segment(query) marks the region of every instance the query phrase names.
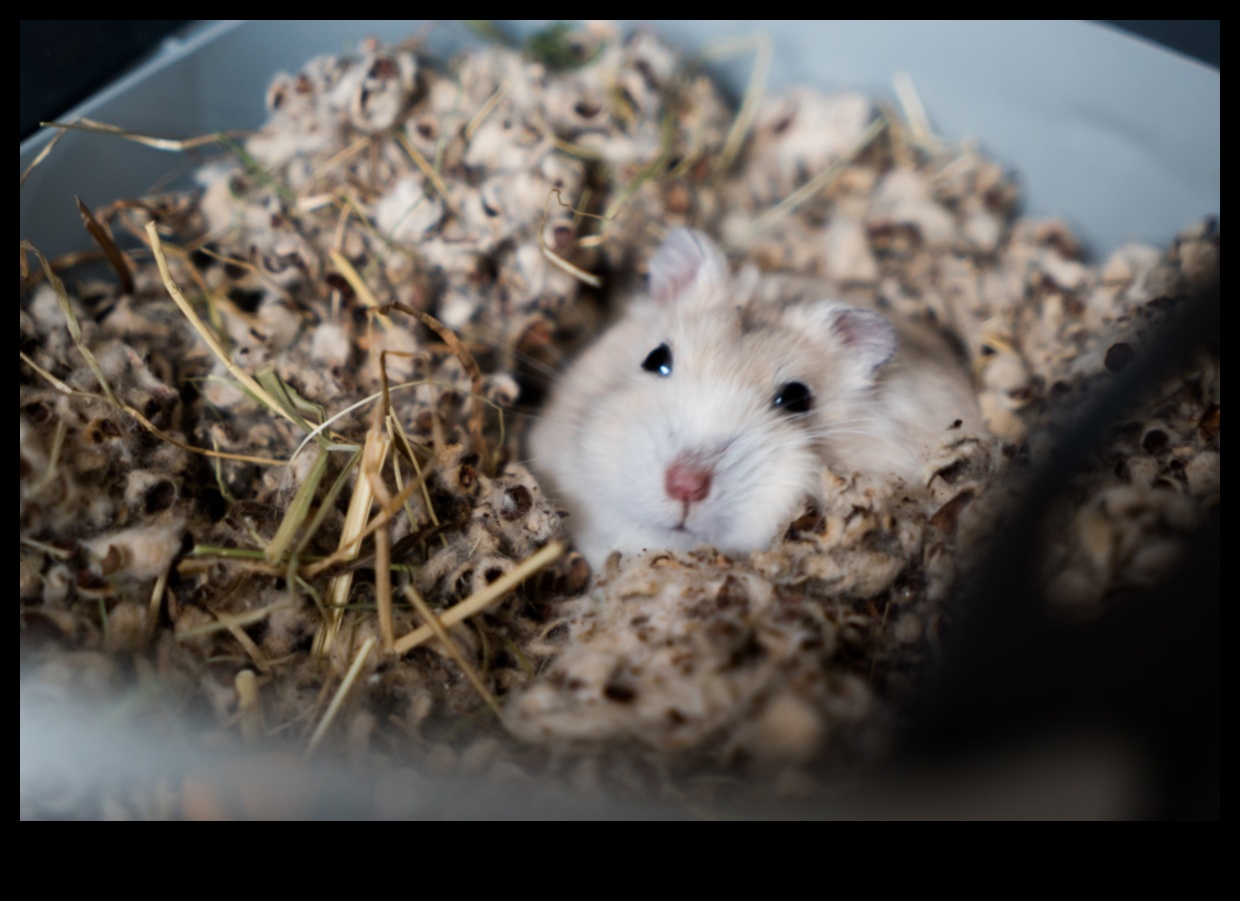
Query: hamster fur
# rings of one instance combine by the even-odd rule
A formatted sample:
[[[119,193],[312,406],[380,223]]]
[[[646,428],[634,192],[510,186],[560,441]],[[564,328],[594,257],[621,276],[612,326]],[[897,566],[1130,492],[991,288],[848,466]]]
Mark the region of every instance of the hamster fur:
[[[945,340],[927,329],[829,299],[800,299],[779,282],[748,269],[733,277],[720,250],[701,232],[675,229],[650,260],[648,297],[642,298],[565,372],[530,435],[531,464],[564,510],[576,545],[597,570],[610,553],[709,546],[734,554],[767,546],[806,496],[821,491],[822,473],[881,472],[914,482],[927,458],[958,419],[974,428],[980,421],[974,393]]]

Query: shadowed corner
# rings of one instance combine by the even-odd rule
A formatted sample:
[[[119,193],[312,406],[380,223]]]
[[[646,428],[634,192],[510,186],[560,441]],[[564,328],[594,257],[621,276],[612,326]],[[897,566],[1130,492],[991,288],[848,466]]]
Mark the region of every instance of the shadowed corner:
[[[1066,753],[1057,783],[1063,787],[1120,748],[1134,762],[1120,808],[1094,809],[1085,795],[1062,794],[1066,806],[1049,810],[1055,817],[1120,815],[1155,818],[1217,819],[1221,814],[1220,647],[1220,511],[1210,512],[1180,565],[1156,586],[1120,600],[1095,622],[1073,623],[1050,613],[1037,573],[1044,520],[1111,428],[1158,379],[1188,364],[1194,351],[1219,341],[1220,293],[1217,283],[1173,309],[1159,328],[1158,339],[1079,415],[1056,455],[1034,474],[1021,509],[1014,511],[974,578],[961,586],[958,625],[945,641],[942,661],[911,708],[910,726],[903,735],[901,760],[913,772],[926,765],[937,775],[962,761],[1001,760],[1013,746],[1030,747],[1047,759]],[[1027,772],[1015,763],[999,786],[1014,793]],[[964,804],[961,816],[979,815]]]

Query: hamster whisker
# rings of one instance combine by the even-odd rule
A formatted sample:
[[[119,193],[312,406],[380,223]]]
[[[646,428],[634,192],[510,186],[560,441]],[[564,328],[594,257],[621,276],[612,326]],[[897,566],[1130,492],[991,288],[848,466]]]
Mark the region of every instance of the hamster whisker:
[[[851,427],[849,428],[840,428],[817,430],[811,433],[811,436],[816,439],[824,439],[847,435],[865,436],[870,437],[881,438],[887,435],[883,430],[871,427]]]
[[[809,431],[814,434],[832,431],[860,425],[873,425],[873,420],[862,418],[855,418],[857,419],[843,420],[826,423],[818,426],[812,427]]]
[[[504,415],[510,417],[515,420],[537,420],[541,418],[542,410],[542,406],[528,405],[512,405],[514,406],[503,407]]]
[[[514,361],[522,363],[527,367],[526,375],[532,371],[544,377],[548,384],[555,384],[560,376],[560,371],[532,355],[495,341],[479,337],[471,339],[498,351],[502,354],[509,354]],[[568,355],[553,344],[546,346],[559,356],[561,362],[568,360]],[[514,372],[516,367],[510,367]]]

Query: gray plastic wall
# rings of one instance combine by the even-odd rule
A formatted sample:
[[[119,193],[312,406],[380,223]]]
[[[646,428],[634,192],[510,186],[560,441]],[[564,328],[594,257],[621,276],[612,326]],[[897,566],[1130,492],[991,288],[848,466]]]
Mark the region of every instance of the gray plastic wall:
[[[1178,230],[1207,214],[1220,215],[1221,79],[1217,71],[1104,27],[1078,22],[669,22],[656,25],[661,32],[690,51],[713,39],[764,33],[775,42],[769,89],[805,82],[828,88],[856,88],[890,97],[892,72],[909,73],[940,135],[954,139],[969,137],[1021,175],[1028,214],[1064,216],[1097,254],[1133,238],[1164,246]],[[294,71],[312,55],[350,51],[366,35],[393,42],[413,34],[418,22],[377,20],[345,22],[207,22],[170,41],[153,60],[73,112],[138,132],[179,137],[262,125],[266,85],[279,69]],[[87,246],[73,200],[75,193],[92,206],[141,193],[186,161],[176,156],[105,136],[70,133],[31,177],[21,191],[21,235],[51,254]],[[443,57],[479,39],[457,22],[430,26],[426,46]],[[737,97],[748,82],[751,58],[743,56],[714,69]],[[50,137],[47,129],[20,146],[22,169]],[[513,23],[502,26],[518,37],[540,23]]]

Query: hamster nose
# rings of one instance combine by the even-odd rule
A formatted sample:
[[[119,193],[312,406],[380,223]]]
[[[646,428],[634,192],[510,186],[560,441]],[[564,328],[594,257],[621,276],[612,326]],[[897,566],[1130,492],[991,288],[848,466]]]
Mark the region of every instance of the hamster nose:
[[[667,468],[665,475],[665,492],[674,500],[689,503],[704,500],[709,494],[713,473],[710,467],[679,458]]]

